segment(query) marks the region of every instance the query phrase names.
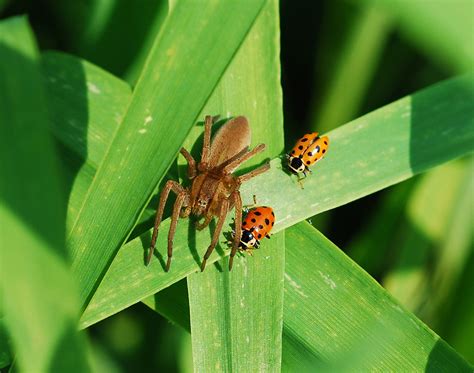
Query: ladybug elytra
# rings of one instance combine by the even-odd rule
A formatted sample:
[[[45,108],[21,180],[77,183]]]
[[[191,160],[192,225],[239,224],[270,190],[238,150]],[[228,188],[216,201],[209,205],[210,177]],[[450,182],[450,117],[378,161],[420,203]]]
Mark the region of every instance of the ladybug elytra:
[[[300,139],[299,139],[289,154],[287,154],[288,162],[288,166],[291,172],[295,174],[302,174],[306,177],[306,172],[310,172],[309,166],[314,164],[323,158],[328,149],[329,139],[327,136],[319,137],[317,132],[307,134]]]
[[[239,247],[241,251],[249,250],[250,254],[252,249],[259,247],[261,239],[265,237],[270,238],[269,234],[273,227],[275,222],[275,217],[272,207],[261,206],[250,209],[245,219],[242,223],[242,235],[240,241]]]

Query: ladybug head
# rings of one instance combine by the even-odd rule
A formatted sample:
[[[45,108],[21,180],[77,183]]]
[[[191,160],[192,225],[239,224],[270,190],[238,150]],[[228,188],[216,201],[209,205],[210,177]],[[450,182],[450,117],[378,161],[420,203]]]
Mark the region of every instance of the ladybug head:
[[[295,174],[300,173],[305,171],[305,167],[301,158],[297,157],[290,157],[289,160],[288,164],[290,171],[294,173]]]
[[[252,232],[248,230],[243,230],[239,246],[240,247],[244,250],[248,249],[249,248],[254,248],[256,245],[257,241]]]

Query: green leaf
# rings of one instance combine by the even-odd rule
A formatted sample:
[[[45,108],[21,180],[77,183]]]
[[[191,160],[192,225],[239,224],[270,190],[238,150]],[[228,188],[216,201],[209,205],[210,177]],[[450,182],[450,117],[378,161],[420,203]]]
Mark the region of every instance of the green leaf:
[[[80,299],[85,307],[116,252],[126,240],[153,190],[175,157],[188,132],[224,70],[242,41],[261,8],[262,1],[223,3],[218,1],[210,3],[179,3],[174,7],[157,37],[141,75],[122,123],[115,134],[103,160],[99,167],[68,238],[68,243],[73,259],[73,269],[80,287]]]
[[[25,371],[60,371],[81,372],[88,371],[84,340],[76,331],[79,303],[66,261],[67,254],[64,248],[65,216],[66,204],[62,188],[57,156],[48,129],[48,117],[39,66],[37,48],[30,29],[24,18],[13,18],[0,23],[0,177],[4,182],[0,183],[1,251],[2,274],[1,279],[2,309],[5,314],[5,323],[11,336],[19,367]]]
[[[202,273],[191,274],[188,278],[188,284],[194,366],[197,371],[280,371],[283,302],[284,242],[284,233],[280,233],[262,243],[261,255],[245,258],[236,258],[233,270],[229,273],[227,260],[218,265],[209,267]],[[244,115],[248,118],[252,132],[252,144],[264,143],[268,146],[262,155],[245,163],[242,168],[248,169],[264,157],[275,156],[283,150],[283,129],[282,96],[280,83],[278,1],[268,1],[244,42],[201,113],[202,118],[205,114]],[[184,146],[190,148],[202,132],[202,126],[189,136]],[[254,191],[259,206],[261,195],[257,187]],[[198,257],[205,253],[198,251]],[[165,246],[156,246],[161,250]]]
[[[271,162],[272,168],[267,173],[250,181],[242,186],[242,194],[245,202],[250,202],[254,191],[258,190],[258,204],[272,206],[278,219],[274,229],[275,233],[316,214],[344,204],[406,179],[414,174],[425,171],[432,167],[471,152],[474,139],[473,75],[467,75],[440,83],[386,106],[337,129],[329,134],[331,141],[328,156],[313,168],[314,173],[304,180],[304,191],[299,187],[294,177],[289,176],[282,168],[283,161],[277,158]],[[179,223],[174,242],[173,269],[167,274],[156,261],[147,267],[142,265],[144,252],[149,246],[151,233],[147,232],[126,244],[116,257],[82,318],[82,327],[87,326],[121,310],[145,297],[149,296],[198,270],[200,262],[194,256],[205,251],[210,239],[209,232],[196,232],[186,219]],[[157,242],[157,248],[166,247],[166,235],[160,235]],[[169,219],[162,222],[161,231],[166,232],[169,228]],[[215,253],[209,260],[211,264],[220,257]],[[266,255],[259,252],[255,255]]]
[[[418,319],[398,305],[379,284],[346,256],[343,252],[307,223],[301,223],[286,230],[286,255],[284,327],[284,371],[297,371],[306,365],[317,364],[332,371],[348,370],[355,371],[416,371],[433,369],[437,371],[470,371],[469,365],[452,349]]]

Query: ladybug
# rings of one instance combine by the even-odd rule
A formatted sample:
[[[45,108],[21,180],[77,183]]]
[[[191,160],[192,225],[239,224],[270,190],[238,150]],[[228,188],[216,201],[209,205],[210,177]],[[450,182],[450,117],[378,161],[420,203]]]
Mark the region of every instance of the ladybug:
[[[328,149],[329,139],[327,136],[319,137],[317,132],[306,134],[306,135],[299,139],[294,147],[288,155],[287,153],[288,162],[288,166],[291,172],[295,174],[302,174],[306,177],[306,172],[310,172],[309,166],[310,166],[323,158]]]
[[[269,234],[272,229],[275,222],[275,217],[272,207],[260,206],[255,208],[250,209],[245,219],[242,223],[242,235],[240,241],[239,247],[241,251],[249,250],[250,255],[253,248],[259,248],[260,240],[264,237],[270,238]]]

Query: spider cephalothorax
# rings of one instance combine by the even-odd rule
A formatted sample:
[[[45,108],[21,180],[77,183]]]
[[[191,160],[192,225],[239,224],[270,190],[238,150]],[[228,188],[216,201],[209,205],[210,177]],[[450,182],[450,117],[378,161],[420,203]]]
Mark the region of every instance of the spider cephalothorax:
[[[204,220],[196,225],[199,230],[208,226],[213,217],[218,217],[217,225],[213,234],[212,241],[203,258],[201,270],[204,270],[207,260],[217,244],[228,211],[235,207],[235,236],[229,262],[229,269],[232,268],[233,258],[239,246],[242,229],[242,203],[239,190],[241,184],[247,180],[264,172],[270,168],[268,163],[250,172],[240,176],[234,176],[233,172],[244,162],[265,149],[265,144],[260,144],[249,152],[250,138],[250,130],[247,119],[241,116],[228,121],[216,134],[211,142],[211,136],[212,116],[206,116],[205,121],[204,139],[201,160],[197,165],[194,159],[186,149],[182,148],[180,152],[186,159],[188,163],[188,176],[192,183],[189,188],[185,188],[175,181],[169,180],[161,193],[156,216],[150,251],[147,260],[147,265],[150,261],[155,248],[156,240],[164,209],[170,191],[174,192],[177,196],[173,209],[168,239],[168,257],[165,271],[169,270],[172,254],[172,245],[177,223],[179,217],[185,218],[192,214],[198,217],[203,217]]]

